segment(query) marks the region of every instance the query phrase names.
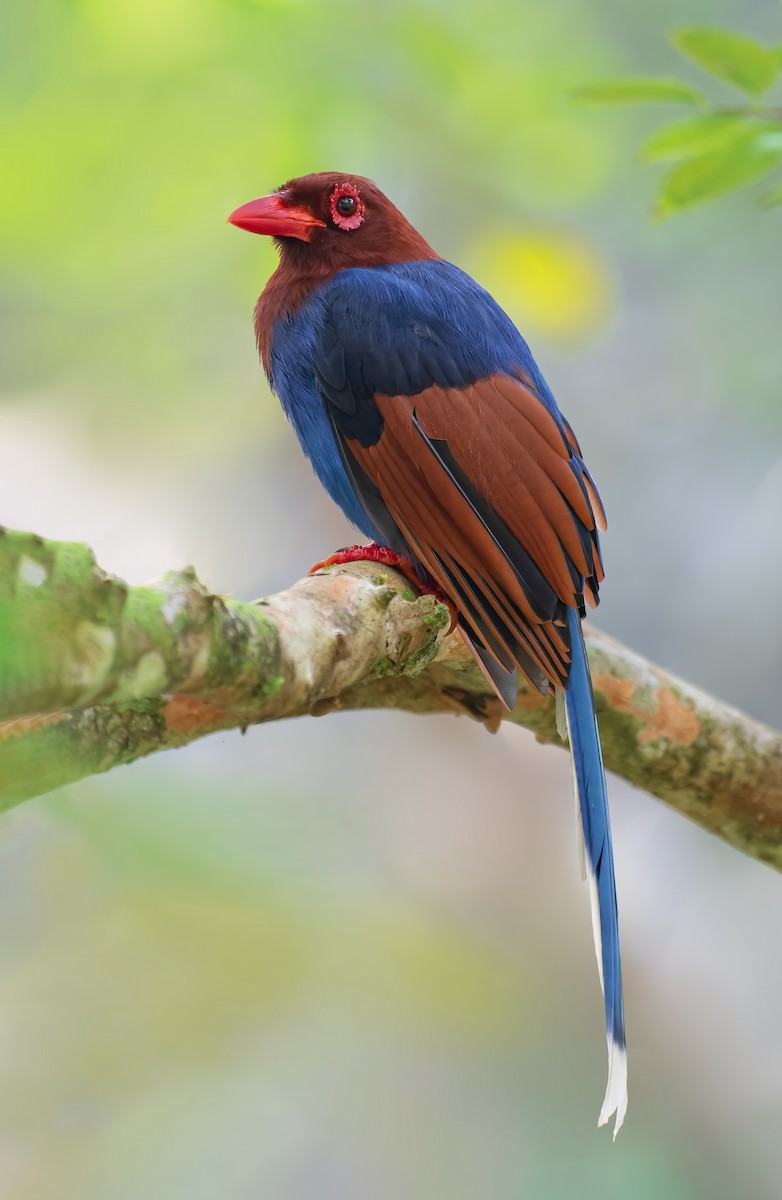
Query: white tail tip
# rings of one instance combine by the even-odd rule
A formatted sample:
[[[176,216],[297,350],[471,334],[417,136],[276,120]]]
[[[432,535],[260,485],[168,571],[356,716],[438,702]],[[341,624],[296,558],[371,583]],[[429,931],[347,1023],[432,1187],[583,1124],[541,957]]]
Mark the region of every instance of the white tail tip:
[[[609,1069],[607,1089],[598,1121],[598,1128],[606,1124],[615,1112],[616,1114],[613,1136],[614,1141],[624,1121],[628,1103],[627,1080],[627,1058],[626,1047],[609,1041]]]

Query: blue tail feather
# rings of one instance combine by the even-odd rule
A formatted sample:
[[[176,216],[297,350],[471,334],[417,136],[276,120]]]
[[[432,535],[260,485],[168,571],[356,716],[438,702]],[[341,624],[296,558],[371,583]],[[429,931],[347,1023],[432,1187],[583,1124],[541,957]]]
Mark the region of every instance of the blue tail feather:
[[[626,1052],[616,892],[606,781],[598,730],[590,675],[579,615],[572,609],[567,612],[571,644],[571,668],[565,698],[566,713],[578,806],[585,850],[585,860],[590,886],[595,944],[604,996],[609,1060],[609,1074],[607,1090],[598,1124],[603,1125],[616,1112],[614,1138],[623,1121],[627,1105]]]

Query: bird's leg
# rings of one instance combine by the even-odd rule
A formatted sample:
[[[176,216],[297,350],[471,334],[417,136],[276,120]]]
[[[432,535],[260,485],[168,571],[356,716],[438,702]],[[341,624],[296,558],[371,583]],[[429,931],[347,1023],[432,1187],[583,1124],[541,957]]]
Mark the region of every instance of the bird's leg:
[[[422,579],[411,559],[400,555],[389,548],[374,542],[363,545],[357,544],[341,549],[313,566],[307,574],[313,574],[318,571],[329,567],[359,561],[369,561],[384,565],[397,570],[406,578],[419,593],[432,596],[448,608],[450,616],[449,632],[456,628],[458,617],[455,605],[433,581]]]
[[[355,544],[341,549],[313,566],[307,574],[312,574],[320,570],[331,566],[344,564],[356,561],[367,561],[376,562],[399,570],[414,583],[419,587],[421,582],[415,574],[415,568],[410,560],[399,555],[389,548],[372,542],[368,544]]]

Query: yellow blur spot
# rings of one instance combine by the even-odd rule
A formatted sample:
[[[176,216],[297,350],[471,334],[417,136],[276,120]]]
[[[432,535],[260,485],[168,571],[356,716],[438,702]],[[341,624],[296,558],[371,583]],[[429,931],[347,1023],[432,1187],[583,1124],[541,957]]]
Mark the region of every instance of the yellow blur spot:
[[[520,326],[524,333],[535,332],[564,340],[579,340],[593,333],[605,322],[613,306],[613,284],[606,263],[590,245],[568,233],[542,231],[520,236],[498,234],[472,244],[468,252],[474,275]]]

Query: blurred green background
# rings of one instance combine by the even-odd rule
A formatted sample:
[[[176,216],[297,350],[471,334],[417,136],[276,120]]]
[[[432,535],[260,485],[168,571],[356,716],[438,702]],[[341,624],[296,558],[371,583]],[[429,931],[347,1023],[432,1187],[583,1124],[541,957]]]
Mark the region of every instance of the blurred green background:
[[[393,0],[365,4],[307,0],[7,0],[0,12],[0,362],[0,519],[9,526],[92,544],[101,564],[135,583],[191,561],[214,588],[250,598],[285,586],[352,535],[318,488],[259,373],[249,315],[274,260],[271,247],[225,226],[230,210],[298,173],[334,168],[372,175],[442,253],[470,269],[518,319],[581,441],[609,512],[602,627],[668,667],[778,726],[782,723],[782,428],[780,334],[782,210],[760,216],[742,194],[657,227],[648,222],[655,176],[633,153],[660,114],[578,108],[569,95],[585,78],[678,69],[664,35],[679,20],[724,23],[779,42],[781,8],[771,0],[620,3],[615,0]],[[605,1046],[586,895],[578,875],[567,757],[514,729],[493,738],[455,719],[361,713],[228,734],[28,803],[0,821],[0,1184],[4,1200],[435,1200],[777,1198],[782,1170],[781,881],[617,780],[611,782],[624,949],[631,1071],[629,1119],[616,1145],[594,1128],[605,1081]]]

